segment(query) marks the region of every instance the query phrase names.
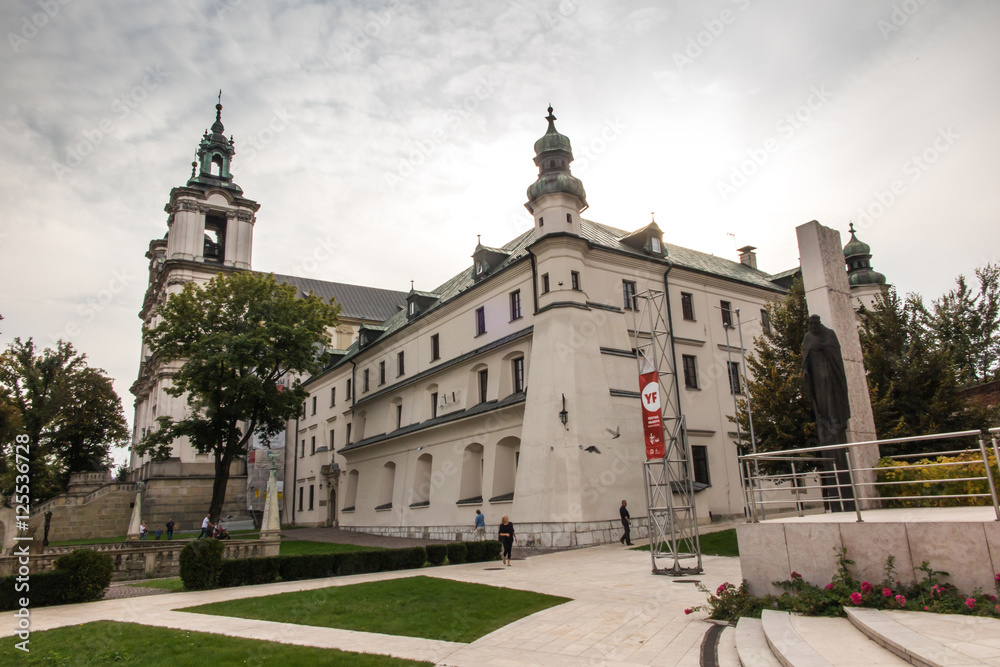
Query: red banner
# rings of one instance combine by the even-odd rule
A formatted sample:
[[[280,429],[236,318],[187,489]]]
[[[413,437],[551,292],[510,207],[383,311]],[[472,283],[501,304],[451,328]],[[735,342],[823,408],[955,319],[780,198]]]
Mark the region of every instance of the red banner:
[[[646,456],[646,460],[660,459],[664,458],[665,454],[664,432],[662,418],[660,398],[660,390],[657,371],[639,374],[639,382],[642,406],[642,414]]]

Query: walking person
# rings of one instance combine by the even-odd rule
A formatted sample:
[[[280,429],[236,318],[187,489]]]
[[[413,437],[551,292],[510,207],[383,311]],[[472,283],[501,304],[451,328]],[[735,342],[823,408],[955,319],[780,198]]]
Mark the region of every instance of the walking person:
[[[206,515],[202,522],[201,529],[201,533],[197,539],[199,540],[205,537],[211,539],[211,535],[210,528],[212,525],[210,521],[210,514],[206,514]]]
[[[173,531],[174,531],[175,524],[171,516],[166,523],[166,530],[167,540],[172,540]]]
[[[508,515],[503,515],[498,533],[499,540],[503,547],[503,564],[510,566],[512,547],[516,540],[514,524],[510,522]]]
[[[139,534],[140,536],[140,540],[144,540],[146,539],[147,531],[147,527],[144,521],[142,521],[140,527]]]
[[[477,509],[475,519],[475,528],[477,541],[485,541],[486,537],[486,528],[485,517],[479,509]]]
[[[624,530],[624,535],[620,538],[620,542],[628,546],[633,546],[630,537],[630,527],[631,525],[630,514],[627,508],[627,500],[621,500],[620,514],[621,520]]]

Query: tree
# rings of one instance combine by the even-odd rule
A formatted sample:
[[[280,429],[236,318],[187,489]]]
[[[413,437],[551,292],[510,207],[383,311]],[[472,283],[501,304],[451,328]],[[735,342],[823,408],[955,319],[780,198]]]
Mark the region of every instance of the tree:
[[[775,451],[815,445],[816,434],[815,419],[802,382],[802,341],[808,328],[808,314],[802,281],[796,278],[784,300],[766,305],[770,321],[770,330],[754,339],[754,351],[746,356],[746,362],[750,372],[746,381],[752,405],[754,431],[758,451]],[[749,450],[749,418],[746,401],[739,401],[737,417],[743,437],[742,450]]]
[[[127,428],[120,401],[104,371],[87,366],[85,355],[78,354],[69,342],[59,341],[55,349],[47,348],[38,353],[32,338],[23,343],[18,337],[0,356],[0,430],[6,435],[21,433],[27,436],[30,481],[32,500],[43,501],[64,491],[71,472],[107,469],[110,464],[110,448],[127,439]],[[2,439],[0,479],[0,490],[9,494],[15,480],[11,464],[14,459],[13,436]]]
[[[935,342],[933,330],[928,327],[929,314],[918,295],[910,294],[903,301],[892,287],[885,287],[872,310],[864,312],[860,337],[876,431],[882,439],[967,429],[975,426],[969,422],[975,415],[970,414],[960,394],[955,370],[948,352]]]
[[[307,394],[296,378],[289,391],[278,383],[284,378],[310,375],[323,369],[325,354],[320,352],[331,342],[328,330],[336,325],[339,308],[312,294],[298,299],[296,287],[279,284],[273,276],[241,271],[228,276],[220,274],[203,286],[188,282],[158,310],[159,325],[144,329],[145,340],[154,357],[154,363],[184,362],[167,391],[171,396],[187,396],[188,415],[178,422],[165,415],[157,419],[158,428],[147,433],[134,451],[160,461],[170,456],[173,440],[186,437],[199,453],[213,453],[215,469],[212,500],[209,511],[212,521],[217,521],[224,505],[231,463],[247,453],[247,446],[255,432],[266,438],[283,431],[288,420],[298,415]]]
[[[965,387],[994,379],[1000,370],[1000,265],[990,263],[974,271],[980,287],[975,294],[962,274],[956,279],[957,287],[934,302],[931,323],[939,343],[950,355],[955,365],[958,381]]]

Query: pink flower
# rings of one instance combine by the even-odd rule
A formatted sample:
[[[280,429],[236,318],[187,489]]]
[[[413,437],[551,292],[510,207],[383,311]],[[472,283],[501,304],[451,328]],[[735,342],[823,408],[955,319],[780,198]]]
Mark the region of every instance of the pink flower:
[[[995,580],[996,582],[1000,582],[1000,573],[997,573],[995,576]]]
[[[861,588],[862,592],[867,593],[871,591],[872,587],[870,583],[866,581],[861,583]]]
[[[970,610],[974,609],[976,605],[976,601],[975,599],[970,597],[965,600],[965,604]]]
[[[833,590],[834,586],[834,584],[833,583],[829,583],[826,585],[826,589],[829,590]]]
[[[684,611],[685,615],[689,615],[694,612],[693,611],[693,610],[689,608],[684,609]]]
[[[924,611],[930,611],[929,607],[927,606],[925,606],[924,609]]]
[[[791,576],[792,579],[802,579],[802,575],[795,571],[792,571]]]
[[[716,592],[716,596],[720,596],[725,592],[729,585],[727,581],[718,587]]]
[[[891,589],[887,588],[883,588],[882,591],[882,595],[885,597],[891,597],[892,593]]]
[[[906,602],[906,598],[902,595],[896,595],[895,598],[896,602],[902,607],[905,606]]]
[[[850,595],[851,602],[856,605],[860,605],[862,602],[862,596],[860,592],[855,592]]]

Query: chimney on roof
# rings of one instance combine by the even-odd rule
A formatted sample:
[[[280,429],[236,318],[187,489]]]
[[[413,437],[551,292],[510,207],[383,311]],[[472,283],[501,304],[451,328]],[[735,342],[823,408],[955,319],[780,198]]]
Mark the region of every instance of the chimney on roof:
[[[757,264],[755,251],[756,247],[748,245],[738,249],[739,255],[740,263],[754,269],[757,269]]]

